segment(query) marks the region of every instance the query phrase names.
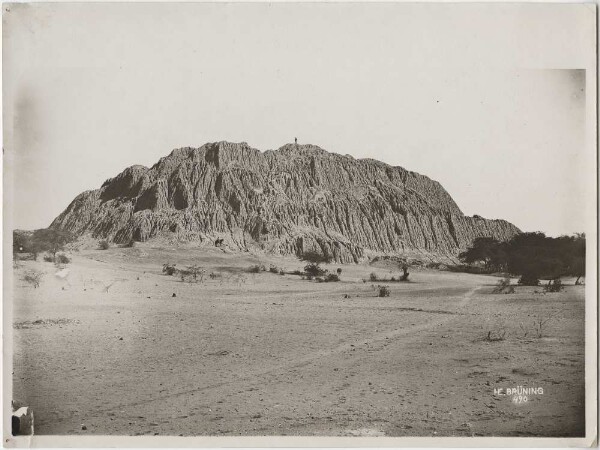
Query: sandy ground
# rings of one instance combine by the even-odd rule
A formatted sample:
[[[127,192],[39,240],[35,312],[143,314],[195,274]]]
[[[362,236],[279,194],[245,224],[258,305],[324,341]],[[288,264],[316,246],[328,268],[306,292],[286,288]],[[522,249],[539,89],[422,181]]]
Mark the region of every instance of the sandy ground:
[[[344,265],[340,283],[317,283],[292,275],[250,274],[245,271],[252,263],[273,264],[291,271],[303,267],[298,260],[227,253],[219,250],[138,247],[130,249],[88,250],[74,253],[67,278],[58,278],[53,263],[25,262],[15,271],[14,340],[14,398],[34,409],[36,434],[200,435],[463,436],[584,436],[584,287],[569,286],[559,294],[534,293],[542,288],[518,288],[516,295],[491,295],[495,277],[411,269],[411,283],[390,283],[391,297],[379,298],[370,281],[362,282],[371,272],[390,277],[392,266]],[[178,263],[178,268],[194,262],[221,276],[195,284],[161,274],[163,262]],[[46,273],[38,290],[21,281],[24,271],[35,267]],[[538,389],[518,405],[506,390],[521,387]],[[533,321],[550,318],[538,338]],[[489,334],[505,334],[505,340],[489,342],[483,338]]]

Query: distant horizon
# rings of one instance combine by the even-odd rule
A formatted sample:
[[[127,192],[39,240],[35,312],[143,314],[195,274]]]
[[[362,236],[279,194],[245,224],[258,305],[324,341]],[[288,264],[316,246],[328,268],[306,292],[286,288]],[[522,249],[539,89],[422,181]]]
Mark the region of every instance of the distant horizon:
[[[590,230],[595,212],[591,182],[596,163],[592,147],[595,76],[585,72],[594,65],[595,55],[585,37],[596,29],[586,5],[489,4],[329,3],[184,3],[173,9],[169,4],[102,3],[14,3],[4,15],[4,131],[5,165],[13,175],[9,204],[14,206],[12,219],[16,228],[33,229],[48,226],[81,191],[99,188],[102,182],[134,164],[149,166],[173,149],[214,141],[247,142],[256,149],[275,149],[279,141],[312,142],[330,152],[377,160],[416,172],[439,182],[465,214],[505,220],[525,231],[538,230],[552,236]]]

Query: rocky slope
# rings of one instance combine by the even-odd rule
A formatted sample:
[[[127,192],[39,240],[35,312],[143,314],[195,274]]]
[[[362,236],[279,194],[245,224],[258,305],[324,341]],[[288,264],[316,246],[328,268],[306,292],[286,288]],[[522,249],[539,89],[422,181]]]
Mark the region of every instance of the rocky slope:
[[[329,153],[316,146],[288,144],[275,151],[260,152],[244,143],[238,144],[219,142],[207,144],[199,148],[183,148],[175,150],[152,167],[133,166],[105,182],[100,189],[83,192],[50,224],[53,228],[69,230],[78,235],[88,234],[120,243],[131,240],[144,241],[155,236],[171,233],[180,240],[197,240],[213,245],[215,238],[222,238],[226,246],[247,250],[259,249],[280,254],[299,254],[310,249],[333,256],[339,262],[357,261],[374,254],[403,255],[423,255],[432,260],[454,257],[477,237],[484,235],[506,240],[520,231],[507,221],[465,216],[441,184],[422,175],[377,161]]]

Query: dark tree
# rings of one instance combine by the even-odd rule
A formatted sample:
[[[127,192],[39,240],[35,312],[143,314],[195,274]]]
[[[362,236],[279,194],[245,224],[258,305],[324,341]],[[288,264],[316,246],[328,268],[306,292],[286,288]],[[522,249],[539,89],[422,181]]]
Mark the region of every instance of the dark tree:
[[[315,264],[319,264],[328,263],[332,261],[331,257],[327,255],[313,251],[309,251],[304,253],[298,258],[302,261],[311,263]]]
[[[314,276],[319,276],[324,275],[327,271],[319,266],[323,263],[328,263],[332,261],[331,257],[327,255],[312,251],[308,251],[303,253],[299,258],[301,261],[309,263],[304,267],[304,271],[308,274]]]
[[[464,262],[468,264],[479,263],[483,263],[487,270],[502,270],[506,267],[507,257],[504,244],[491,237],[481,237],[475,239],[470,247],[466,251],[459,254],[459,258]]]
[[[408,278],[410,274],[408,271],[408,266],[405,264],[402,266],[403,274],[400,278],[400,281],[408,281]]]
[[[37,260],[37,252],[33,245],[32,236],[30,232],[25,232],[18,230],[13,230],[13,255],[20,253],[29,253],[33,254],[35,260]]]
[[[575,284],[579,284],[581,278],[586,276],[585,275],[586,242],[584,233],[577,233],[572,236],[562,236],[556,239],[559,246],[563,264],[567,275],[576,277]]]
[[[553,238],[546,237],[544,233],[538,232],[522,233],[514,236],[508,244],[508,271],[511,273],[521,275],[521,284],[535,285],[539,284],[539,279],[543,277],[548,278],[555,278],[565,274],[565,268],[561,260],[562,255]]]
[[[557,279],[564,276],[577,276],[576,284],[578,284],[581,277],[585,276],[585,234],[577,234],[570,236],[561,236],[557,238],[547,237],[544,233],[538,232],[517,234],[509,242],[499,242],[489,238],[482,238],[476,239],[468,250],[460,254],[460,258],[465,262],[471,264],[481,262],[490,270],[506,270],[512,274],[520,276],[520,284],[531,285],[538,285],[540,278],[551,279]]]
[[[52,254],[54,262],[56,260],[56,253],[64,249],[64,247],[67,243],[71,242],[75,239],[72,234],[66,231],[51,229],[39,229],[34,232],[32,238],[32,243],[33,247],[37,252],[46,251]]]

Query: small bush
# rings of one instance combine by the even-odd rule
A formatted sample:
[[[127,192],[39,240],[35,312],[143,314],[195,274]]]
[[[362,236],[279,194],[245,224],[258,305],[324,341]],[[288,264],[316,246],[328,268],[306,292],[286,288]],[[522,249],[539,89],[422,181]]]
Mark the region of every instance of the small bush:
[[[308,263],[304,268],[305,273],[316,277],[317,276],[324,276],[327,272],[328,271],[320,267],[318,263]]]
[[[318,252],[312,251],[308,251],[299,256],[300,260],[306,262],[318,265],[321,263],[328,263],[332,261],[332,257],[330,255],[322,254]]]
[[[202,282],[204,278],[205,270],[202,268],[196,265],[186,266],[185,274],[191,276],[191,277],[190,281],[197,282]]]
[[[204,277],[206,271],[202,268],[196,265],[192,265],[187,267],[184,269],[178,270],[179,275],[182,282],[187,281],[191,283],[194,282],[198,282],[203,283]]]
[[[130,239],[130,240],[122,246],[125,248],[133,248],[135,245],[135,241],[134,239]]]
[[[313,275],[308,274],[306,275],[305,276],[306,280],[312,280],[314,279]]]
[[[561,279],[557,278],[558,279],[550,280],[544,287],[544,291],[547,292],[559,292],[563,290],[565,288],[563,287]]]
[[[324,282],[324,279],[321,277],[317,277],[316,276],[315,281],[320,282],[318,283]]]
[[[63,254],[58,254],[57,257],[57,263],[62,264],[67,264],[71,262],[70,258]]]
[[[389,297],[390,295],[390,290],[388,286],[384,286],[380,285],[378,287],[378,297]]]
[[[54,258],[50,255],[46,254],[48,255],[44,255],[43,260],[46,262],[54,262]]]
[[[342,268],[337,268],[336,272],[338,276],[341,276],[342,272]]]
[[[522,275],[518,282],[519,285],[530,286],[537,286],[540,284],[540,280],[535,276],[531,275]]]
[[[23,280],[31,285],[35,288],[38,288],[40,284],[43,274],[42,272],[35,270],[29,270],[23,275]]]
[[[560,315],[561,311],[555,311],[552,313],[546,314],[542,314],[535,316],[533,323],[535,333],[538,338],[542,338],[545,334],[547,330],[547,326],[549,322],[553,321]]]
[[[369,276],[369,280],[372,281],[378,281],[378,277],[375,273],[371,273]]]
[[[277,274],[278,272],[279,274],[279,269],[275,266],[274,265],[270,265],[269,270],[269,272]]]
[[[209,277],[213,280],[218,279],[216,278],[221,278],[221,274],[220,273],[212,272],[209,275]]]
[[[110,246],[108,241],[106,240],[100,240],[98,243],[98,248],[101,250],[105,250],[109,249]]]
[[[168,264],[163,264],[163,267],[162,272],[167,275],[170,276],[174,275],[177,271],[176,266],[176,264],[170,264],[166,263]]]
[[[485,341],[492,342],[501,341],[505,340],[505,339],[507,332],[504,328],[500,328],[502,329],[488,330],[486,335],[484,338]]]
[[[266,270],[264,265],[253,265],[248,268],[248,272],[251,273],[259,273]]]
[[[509,277],[500,280],[498,280],[497,284],[492,291],[493,294],[511,294],[515,292],[514,286],[511,285],[511,281]]]
[[[511,323],[511,329],[514,325],[514,323],[508,322],[500,316],[492,314],[488,316],[484,316],[483,331],[482,341],[492,342],[503,341],[506,339],[508,332],[508,328],[507,323]]]
[[[403,282],[408,281],[409,274],[407,265],[403,265],[402,270],[403,270],[403,274],[399,279],[399,281]]]
[[[279,272],[279,275],[283,275],[281,276],[285,275],[285,272],[282,268]]]
[[[340,280],[339,275],[330,273],[326,275],[324,281],[327,282],[339,282]]]
[[[304,272],[297,270],[294,271],[290,273],[293,275],[295,275],[304,277]]]

